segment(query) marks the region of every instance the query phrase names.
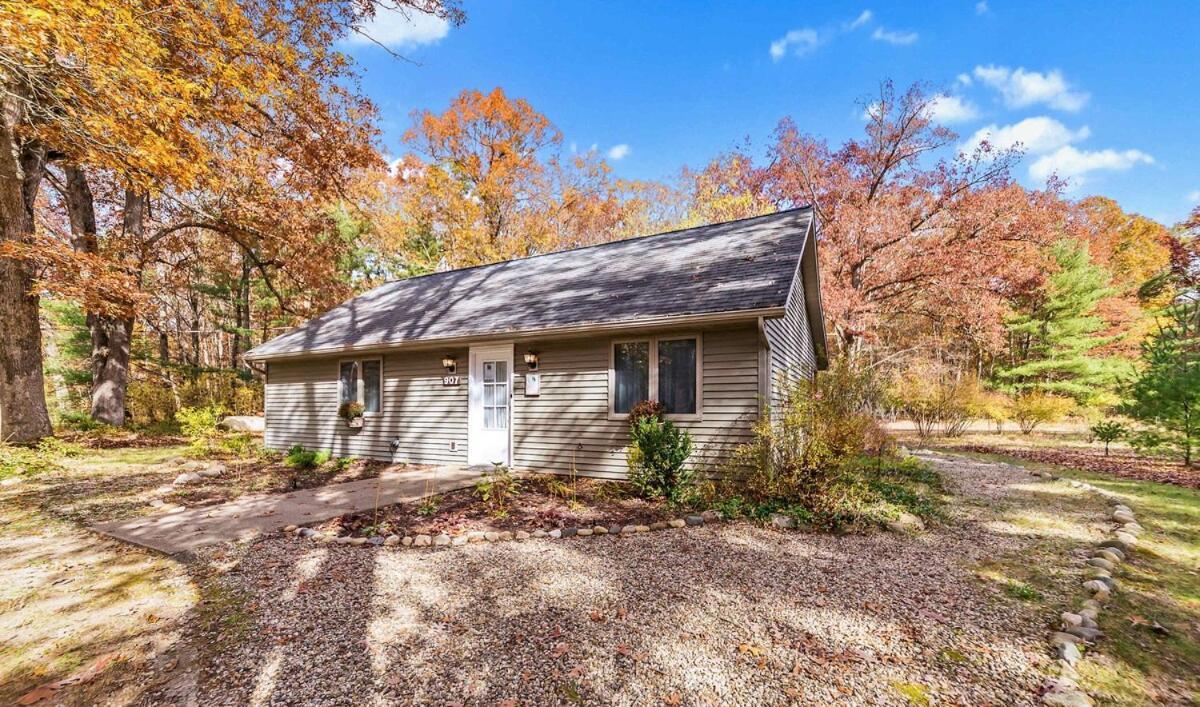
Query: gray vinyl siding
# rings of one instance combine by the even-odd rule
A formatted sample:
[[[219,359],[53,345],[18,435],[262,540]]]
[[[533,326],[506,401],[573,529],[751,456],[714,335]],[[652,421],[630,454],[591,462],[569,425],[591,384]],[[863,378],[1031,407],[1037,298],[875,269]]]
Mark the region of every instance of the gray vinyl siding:
[[[338,362],[344,358],[319,358],[270,363],[265,391],[266,426],[264,440],[267,448],[285,450],[296,444],[312,449],[331,450],[336,456],[353,456],[431,464],[466,463],[467,437],[468,387],[466,380],[467,349],[397,353],[383,356],[383,385],[380,414],[367,416],[362,429],[349,429],[337,415],[338,399]],[[459,386],[443,388],[441,358],[448,351],[456,355],[463,381]],[[389,443],[398,438],[400,443],[394,454]],[[456,443],[456,451],[450,451],[450,442]]]
[[[610,337],[556,342],[539,348],[539,369],[542,376],[540,397],[524,396],[524,363],[518,361],[514,386],[513,467],[568,474],[573,470],[581,475],[624,479],[627,471],[625,453],[629,440],[627,421],[609,418],[608,379]],[[676,423],[691,433],[695,449],[691,462],[706,472],[718,472],[735,445],[749,440],[758,414],[758,338],[755,326],[702,330],[702,419]],[[621,340],[635,339],[637,335],[622,335]]]
[[[806,311],[805,296],[801,272],[797,272],[792,287],[785,316],[764,321],[764,332],[767,340],[770,375],[769,381],[770,399],[773,408],[781,403],[786,381],[811,380],[816,373],[817,367],[812,338]]]
[[[385,354],[382,408],[380,415],[367,417],[362,430],[349,430],[337,416],[338,358],[320,358],[270,363],[265,396],[266,424],[265,445],[283,451],[297,443],[312,449],[327,449],[339,456],[355,456],[421,463],[467,463],[468,413],[467,348],[455,350],[463,383],[456,387],[442,387],[441,350]],[[566,474],[620,478],[626,475],[627,422],[609,419],[608,374],[610,337],[518,344],[515,350],[513,398],[513,467]],[[759,405],[759,334],[753,325],[702,330],[701,384],[702,388],[702,419],[677,422],[691,433],[695,446],[692,463],[706,471],[717,472],[735,445],[750,440]],[[541,396],[525,397],[523,352],[532,346],[540,353]],[[388,443],[398,437],[401,443],[394,455]],[[449,451],[450,441],[455,441],[458,451]],[[624,341],[637,335],[621,335]]]

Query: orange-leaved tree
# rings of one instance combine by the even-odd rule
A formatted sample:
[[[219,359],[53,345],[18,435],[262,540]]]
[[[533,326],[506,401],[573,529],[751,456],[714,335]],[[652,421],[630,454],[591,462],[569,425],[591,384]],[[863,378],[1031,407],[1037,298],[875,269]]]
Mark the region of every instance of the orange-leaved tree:
[[[621,238],[657,227],[663,215],[655,185],[614,179],[607,164],[594,151],[564,156],[561,135],[549,120],[523,99],[511,98],[500,87],[486,93],[475,90],[462,91],[444,112],[418,111],[412,127],[405,135],[405,145],[411,150],[392,167],[400,202],[390,210],[401,215],[403,238],[424,256],[427,268],[469,266]]]
[[[371,105],[346,88],[351,65],[333,44],[375,10],[375,3],[350,0],[34,0],[0,5],[0,222],[0,314],[9,324],[0,335],[0,439],[27,442],[49,433],[42,382],[37,291],[42,286],[81,284],[71,273],[84,272],[89,292],[76,292],[89,308],[99,392],[122,389],[128,374],[128,341],[137,302],[136,286],[151,255],[203,230],[228,237],[263,276],[288,235],[304,235],[288,228],[282,234],[263,228],[288,223],[279,208],[338,188],[341,172],[373,161]],[[54,162],[63,165],[55,184],[71,216],[70,250],[51,242],[52,234],[37,235],[39,187]],[[99,221],[90,181],[114,184],[119,208],[108,229]],[[460,19],[456,8],[435,0],[401,0],[396,4]],[[122,421],[120,398],[95,399],[92,412],[105,421]],[[109,297],[114,290],[132,293],[124,297]]]

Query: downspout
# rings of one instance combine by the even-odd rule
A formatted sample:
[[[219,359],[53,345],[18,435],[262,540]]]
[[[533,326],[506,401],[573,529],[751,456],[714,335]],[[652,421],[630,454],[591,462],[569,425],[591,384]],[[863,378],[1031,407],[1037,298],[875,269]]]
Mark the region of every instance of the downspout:
[[[760,407],[770,404],[771,386],[770,353],[770,343],[766,333],[765,324],[765,317],[759,315],[757,322],[759,341],[758,372],[758,384],[760,400]]]

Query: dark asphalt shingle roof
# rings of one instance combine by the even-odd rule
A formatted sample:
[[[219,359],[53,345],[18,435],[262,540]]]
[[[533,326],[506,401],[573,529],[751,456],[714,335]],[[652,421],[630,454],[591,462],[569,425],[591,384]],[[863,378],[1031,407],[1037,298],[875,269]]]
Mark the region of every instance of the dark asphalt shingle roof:
[[[750,218],[390,282],[353,299],[248,352],[247,358],[260,359],[304,352],[328,351],[431,340],[531,332],[569,327],[779,307],[785,304],[812,217],[811,209],[803,208]]]

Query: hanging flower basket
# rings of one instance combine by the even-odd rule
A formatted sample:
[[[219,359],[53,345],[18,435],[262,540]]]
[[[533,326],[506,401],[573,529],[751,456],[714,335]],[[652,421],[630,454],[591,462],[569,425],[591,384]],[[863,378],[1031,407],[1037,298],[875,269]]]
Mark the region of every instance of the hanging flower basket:
[[[353,402],[344,403],[339,407],[338,414],[345,422],[347,427],[355,429],[363,427],[364,419],[363,420],[364,407],[361,403]]]

